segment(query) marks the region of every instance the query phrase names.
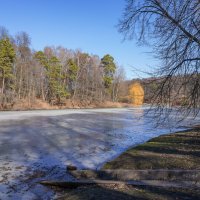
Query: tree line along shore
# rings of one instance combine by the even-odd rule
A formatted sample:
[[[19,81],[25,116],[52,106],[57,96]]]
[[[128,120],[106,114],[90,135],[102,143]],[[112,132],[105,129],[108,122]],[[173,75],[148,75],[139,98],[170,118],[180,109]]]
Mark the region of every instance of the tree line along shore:
[[[36,51],[31,48],[31,40],[29,36],[26,32],[21,32],[12,37],[5,28],[0,26],[0,109],[23,109],[23,107],[27,107],[32,108],[37,107],[42,108],[54,106],[75,107],[86,107],[90,105],[97,107],[104,104],[101,102],[118,102],[120,96],[123,96],[123,83],[125,79],[125,74],[123,68],[118,66],[112,56],[107,54],[101,58],[96,55],[91,55],[80,50],[71,50],[64,47],[53,47],[47,46],[41,51]]]
[[[123,68],[117,64],[112,56],[107,54],[101,58],[97,55],[89,54],[80,50],[73,50],[60,46],[57,47],[47,46],[41,51],[36,51],[31,48],[31,40],[29,36],[26,32],[20,32],[13,36],[9,34],[8,30],[4,27],[0,27],[0,110],[15,110],[38,109],[80,108],[113,107],[126,107],[132,104],[136,105],[144,103],[160,105],[169,103],[169,100],[162,102],[158,94],[161,88],[163,88],[162,77],[153,77],[138,79],[126,80],[125,72]],[[187,100],[185,92],[189,90],[193,82],[186,87],[182,88],[184,80],[180,75],[173,78],[178,82],[170,89],[171,97],[170,104],[173,106],[189,106],[191,102]]]

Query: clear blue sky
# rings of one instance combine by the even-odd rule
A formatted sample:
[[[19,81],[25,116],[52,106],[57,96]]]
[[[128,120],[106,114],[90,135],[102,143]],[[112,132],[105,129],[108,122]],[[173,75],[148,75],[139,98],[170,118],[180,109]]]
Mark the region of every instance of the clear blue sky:
[[[137,75],[132,71],[131,66],[135,67],[142,70],[147,70],[150,66],[154,66],[156,63],[152,55],[146,54],[150,49],[139,47],[136,45],[136,41],[128,41],[122,42],[123,36],[118,33],[116,26],[121,15],[125,4],[125,0],[0,0],[1,11],[0,14],[0,26],[5,26],[13,36],[16,32],[25,31],[30,35],[32,43],[32,48],[36,50],[41,50],[46,46],[56,46],[61,45],[70,49],[80,49],[85,52],[99,55],[101,57],[108,53],[112,55],[118,64],[124,66],[126,74],[129,79],[137,77]]]

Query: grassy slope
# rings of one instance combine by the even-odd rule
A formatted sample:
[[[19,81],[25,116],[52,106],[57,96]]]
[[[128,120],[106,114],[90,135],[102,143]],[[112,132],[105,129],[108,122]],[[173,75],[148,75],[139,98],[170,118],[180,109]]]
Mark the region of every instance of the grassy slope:
[[[196,130],[180,132],[178,133],[165,135],[152,139],[145,143],[136,147],[130,149],[124,153],[114,160],[105,164],[104,169],[120,169],[118,168],[125,169],[200,169],[200,129],[194,129]]]
[[[196,128],[196,130],[180,132],[178,133],[161,136],[153,139],[144,144],[138,146],[131,149],[124,153],[120,156],[112,161],[105,164],[104,169],[173,169],[200,169],[200,130]],[[75,190],[69,191],[64,192],[64,197],[59,199],[72,200],[102,200],[106,199],[113,200],[127,200],[131,199],[142,200],[148,199],[153,200],[169,200],[178,199],[182,200],[187,199],[192,199],[196,200],[200,199],[200,191],[196,189],[179,189],[171,188],[145,187],[138,186],[136,187],[126,187],[117,188],[116,186],[108,187],[103,187],[82,187]]]

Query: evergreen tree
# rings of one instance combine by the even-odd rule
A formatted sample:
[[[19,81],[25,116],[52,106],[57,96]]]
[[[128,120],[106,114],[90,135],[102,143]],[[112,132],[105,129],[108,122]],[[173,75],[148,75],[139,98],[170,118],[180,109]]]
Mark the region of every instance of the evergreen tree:
[[[15,51],[9,39],[7,38],[0,40],[0,69],[1,87],[1,93],[4,94],[5,90],[12,89],[14,88],[13,80],[14,78],[13,71],[13,67],[15,59]]]
[[[114,75],[116,70],[116,66],[114,62],[114,58],[108,54],[104,56],[101,60],[101,64],[103,68],[104,74],[103,78],[104,82],[104,84],[105,88],[110,89],[111,86],[113,81]]]
[[[68,66],[68,85],[71,92],[72,93],[74,89],[74,82],[76,81],[77,75],[79,68],[77,64],[72,60],[74,59],[69,59],[67,64]]]
[[[36,58],[45,69],[46,70],[47,86],[47,93],[48,101],[51,103],[55,101],[56,99],[57,103],[61,103],[61,100],[69,95],[67,91],[67,89],[65,85],[63,85],[63,81],[62,81],[65,77],[63,73],[62,72],[62,67],[60,63],[60,62],[56,56],[52,56],[49,58],[41,51],[40,51],[35,54],[35,56]]]

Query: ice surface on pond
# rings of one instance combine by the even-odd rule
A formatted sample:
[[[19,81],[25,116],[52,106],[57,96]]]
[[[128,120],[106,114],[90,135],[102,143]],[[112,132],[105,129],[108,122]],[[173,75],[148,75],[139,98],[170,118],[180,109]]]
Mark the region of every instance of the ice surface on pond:
[[[72,164],[81,169],[95,169],[101,167],[103,163],[115,157],[125,150],[130,147],[144,142],[154,137],[167,133],[181,129],[177,127],[170,129],[172,121],[165,127],[155,127],[156,120],[152,120],[152,115],[144,115],[146,108],[137,108],[133,109],[107,109],[75,110],[35,111],[13,112],[0,112],[0,199],[50,199],[54,195],[52,191],[36,183],[40,180],[47,179],[53,179],[64,180],[72,178],[65,171],[66,165]],[[188,119],[187,123],[195,123],[195,121]]]

